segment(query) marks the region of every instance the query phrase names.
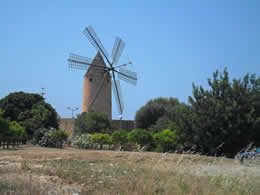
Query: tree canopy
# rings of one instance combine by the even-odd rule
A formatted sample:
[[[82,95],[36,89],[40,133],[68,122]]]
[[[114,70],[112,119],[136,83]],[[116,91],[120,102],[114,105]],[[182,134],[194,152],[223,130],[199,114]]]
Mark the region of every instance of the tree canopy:
[[[148,101],[148,103],[141,107],[136,113],[135,119],[137,128],[148,129],[156,132],[164,129],[168,127],[169,121],[169,119],[176,106],[180,104],[177,98],[171,98],[173,97],[167,98],[163,98],[161,97]]]
[[[21,92],[15,92],[9,94],[9,95],[0,100],[0,110],[1,108],[3,118],[5,118],[11,121],[16,121],[25,128],[27,135],[32,136],[35,130],[41,127],[49,128],[50,127],[58,128],[58,115],[54,108],[49,104],[45,102],[43,97],[38,94],[29,93]]]
[[[150,101],[136,112],[136,124],[138,128],[145,128],[154,133],[160,132],[155,136],[157,142],[164,151],[169,149],[166,137],[172,136],[173,140],[171,147],[181,151],[184,150],[193,149],[201,153],[211,155],[224,155],[232,157],[252,142],[256,146],[260,146],[260,78],[253,74],[247,74],[242,78],[230,80],[227,68],[221,74],[218,70],[213,73],[213,78],[208,80],[209,87],[205,88],[201,86],[196,86],[193,82],[193,97],[189,97],[189,104],[181,103],[175,98],[158,98]],[[163,129],[168,129],[167,131],[161,132]]]
[[[75,122],[74,134],[76,134],[72,136],[79,135],[85,133],[93,134],[94,133],[106,133],[110,132],[111,126],[111,121],[108,116],[104,113],[103,112],[89,111],[88,113],[84,112],[80,114],[78,114],[76,119]]]
[[[189,101],[192,106],[194,115],[193,122],[193,130],[196,137],[196,144],[200,150],[211,155],[216,154],[223,154],[228,156],[232,156],[248,145],[251,141],[256,144],[260,144],[260,78],[256,78],[255,74],[250,75],[246,74],[243,79],[233,79],[233,82],[230,82],[227,70],[226,68],[223,73],[219,73],[219,71],[213,72],[213,79],[208,79],[208,82],[210,89],[205,89],[201,86],[195,86],[193,83],[193,98],[189,96]]]

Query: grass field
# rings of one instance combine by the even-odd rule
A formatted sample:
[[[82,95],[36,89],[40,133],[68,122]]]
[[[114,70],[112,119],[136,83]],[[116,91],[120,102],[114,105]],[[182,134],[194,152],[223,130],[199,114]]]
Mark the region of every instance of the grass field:
[[[8,192],[13,192],[16,194],[30,194],[34,195],[41,194],[127,194],[131,195],[140,194],[195,194],[199,195],[208,194],[260,194],[260,165],[248,166],[241,165],[233,159],[210,157],[192,154],[165,154],[149,152],[127,152],[105,151],[81,150],[72,148],[58,149],[27,146],[21,147],[17,150],[0,151],[0,194],[4,194]]]

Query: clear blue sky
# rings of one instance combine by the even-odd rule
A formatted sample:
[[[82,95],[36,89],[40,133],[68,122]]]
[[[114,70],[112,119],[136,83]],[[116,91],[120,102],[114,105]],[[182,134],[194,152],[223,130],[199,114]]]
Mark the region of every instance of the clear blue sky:
[[[120,36],[127,44],[120,62],[134,61],[130,68],[138,73],[138,86],[122,85],[125,106],[124,119],[133,119],[136,111],[150,99],[158,97],[177,97],[180,101],[187,102],[188,96],[192,95],[192,81],[207,88],[207,78],[212,77],[212,73],[217,69],[222,70],[227,67],[231,77],[243,77],[247,72],[256,74],[260,77],[260,57],[259,53],[260,39],[260,0],[254,0],[170,0],[161,1],[157,0],[142,1],[138,0],[124,1],[93,1],[79,0],[75,1],[53,0],[38,1],[32,0],[1,1],[0,14],[0,99],[12,92],[21,91],[36,93],[40,93],[42,87],[46,88],[46,99],[57,111],[61,117],[70,117],[72,113],[65,108],[69,106],[81,108],[83,80],[84,71],[68,69],[66,61],[70,52],[93,58],[96,52],[82,32],[87,25],[93,25],[107,50],[111,51],[115,36]],[[113,104],[113,118],[118,119],[117,109]]]

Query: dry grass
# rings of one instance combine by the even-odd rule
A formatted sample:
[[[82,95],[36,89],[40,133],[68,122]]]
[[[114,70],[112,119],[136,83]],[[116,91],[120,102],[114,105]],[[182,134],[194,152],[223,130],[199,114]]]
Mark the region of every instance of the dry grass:
[[[59,149],[32,147],[27,147],[14,151],[0,151],[0,194],[9,191],[13,191],[19,194],[47,194],[52,191],[58,194],[71,194],[75,193],[82,194],[161,194],[254,194],[260,194],[260,167],[256,166],[244,166],[231,159],[221,158],[207,157],[199,155],[179,154],[164,154],[148,152],[141,153],[133,152],[98,151],[80,150],[71,148]]]

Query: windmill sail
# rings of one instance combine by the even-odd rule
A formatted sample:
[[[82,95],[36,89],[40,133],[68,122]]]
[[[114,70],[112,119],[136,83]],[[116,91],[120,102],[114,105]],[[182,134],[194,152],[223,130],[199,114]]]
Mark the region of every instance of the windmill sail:
[[[94,66],[95,68],[99,68],[103,70],[104,70],[104,67],[97,64],[93,64],[93,59],[85,57],[75,54],[70,54],[68,61],[69,68],[73,68],[77,69],[88,70],[88,69],[90,66]]]
[[[136,85],[137,81],[137,73],[135,72],[130,71],[122,68],[120,68],[118,72],[117,70],[118,76],[118,78],[127,82],[131,84]]]
[[[112,66],[109,61],[108,59],[108,55],[109,56],[107,52],[103,46],[101,41],[98,37],[93,27],[91,25],[87,27],[86,27],[84,31],[83,32],[84,34],[95,48],[96,48],[96,50],[100,52],[102,56],[106,58],[107,62]]]
[[[118,37],[117,36],[112,50],[112,64],[116,64],[115,65],[118,63],[119,59],[120,58],[125,47],[125,44],[123,40]]]
[[[117,106],[119,114],[122,115],[124,108],[123,100],[122,95],[120,84],[120,81],[118,80],[114,80],[114,82],[112,84],[113,92]]]

